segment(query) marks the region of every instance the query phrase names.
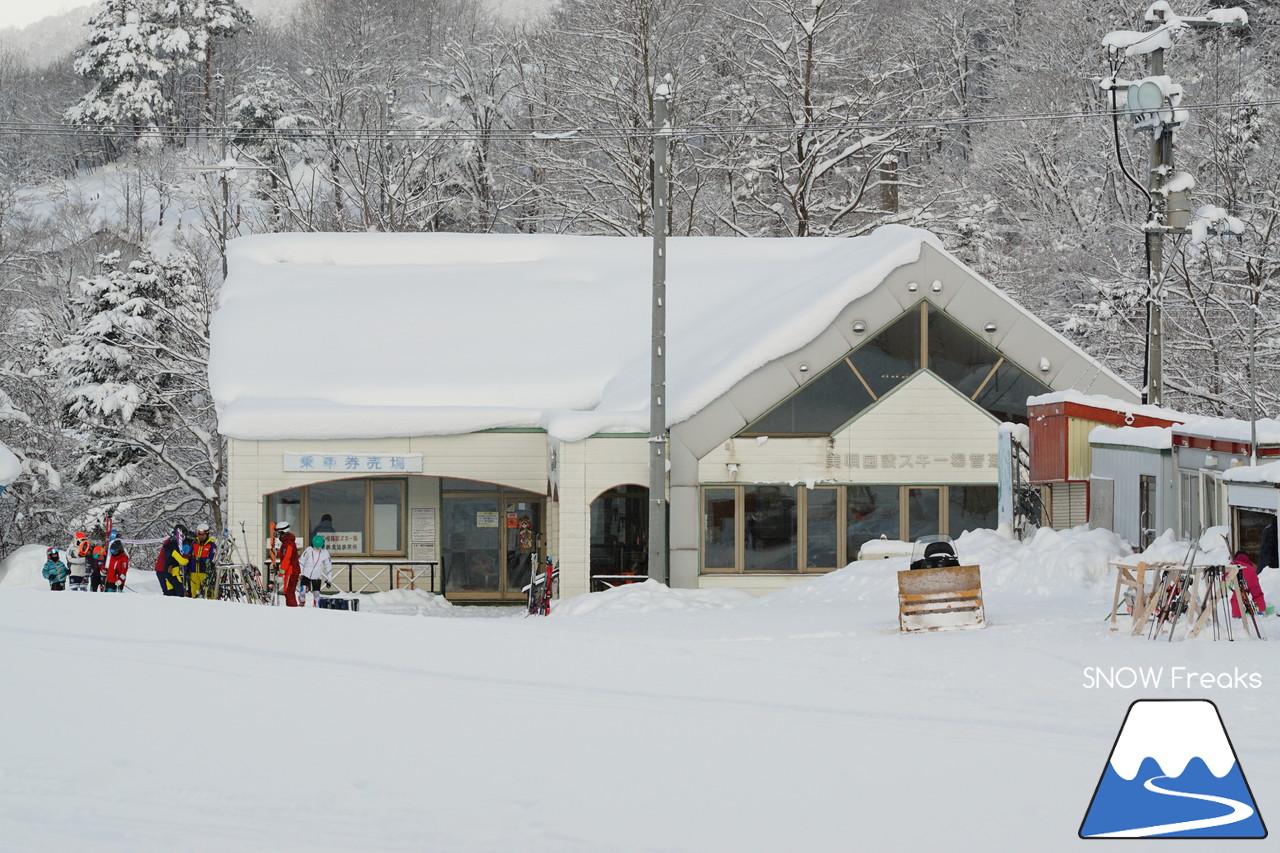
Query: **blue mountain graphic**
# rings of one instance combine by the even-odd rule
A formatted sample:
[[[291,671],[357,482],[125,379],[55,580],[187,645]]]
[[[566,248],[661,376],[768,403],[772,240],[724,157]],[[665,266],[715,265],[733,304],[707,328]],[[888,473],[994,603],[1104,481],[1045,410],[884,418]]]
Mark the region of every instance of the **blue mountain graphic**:
[[[1248,818],[1224,825],[1179,831],[1150,837],[1263,838],[1267,833],[1237,762],[1223,778],[1215,777],[1201,758],[1193,758],[1178,777],[1166,777],[1155,759],[1148,757],[1143,760],[1138,773],[1133,780],[1125,780],[1108,764],[1080,831],[1082,837],[1196,820],[1212,819],[1231,814],[1232,808],[1223,804],[1149,791],[1143,785],[1149,780],[1156,779],[1155,785],[1168,791],[1213,795],[1241,802],[1254,809]]]

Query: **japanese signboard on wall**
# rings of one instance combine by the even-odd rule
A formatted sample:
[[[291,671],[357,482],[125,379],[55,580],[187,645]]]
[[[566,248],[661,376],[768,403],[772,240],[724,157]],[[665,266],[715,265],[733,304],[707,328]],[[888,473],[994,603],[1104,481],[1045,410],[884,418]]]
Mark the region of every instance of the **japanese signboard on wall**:
[[[283,472],[317,473],[375,474],[420,473],[423,469],[423,458],[421,454],[346,454],[324,453],[284,453],[283,458]]]
[[[322,534],[325,539],[325,546],[331,554],[339,554],[362,553],[363,549],[362,542],[362,534],[358,532],[326,532]]]

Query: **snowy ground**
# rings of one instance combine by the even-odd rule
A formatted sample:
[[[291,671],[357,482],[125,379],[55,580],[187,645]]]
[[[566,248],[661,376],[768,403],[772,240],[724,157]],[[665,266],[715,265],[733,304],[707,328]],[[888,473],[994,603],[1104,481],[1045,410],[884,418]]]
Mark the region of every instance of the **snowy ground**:
[[[1137,698],[1207,698],[1216,701],[1264,820],[1280,812],[1276,642],[1152,641],[1106,630],[1117,541],[1105,531],[1045,532],[1022,546],[983,532],[961,540],[961,557],[982,562],[988,628],[978,631],[904,635],[897,632],[894,574],[903,559],[863,563],[759,600],[729,592],[683,593],[648,584],[563,602],[549,619],[525,618],[512,611],[451,607],[421,593],[365,597],[361,612],[277,609],[141,595],[51,594],[37,578],[42,550],[26,548],[0,568],[0,686],[0,848],[18,851],[641,851],[1058,850],[1078,847],[1076,834],[1129,704]],[[1166,670],[1159,688],[1095,687],[1086,667],[1150,667]],[[1209,673],[1258,672],[1260,688],[1168,686],[1174,665]],[[1265,591],[1280,603],[1280,572],[1263,573]],[[155,576],[142,570],[130,584],[150,591]]]

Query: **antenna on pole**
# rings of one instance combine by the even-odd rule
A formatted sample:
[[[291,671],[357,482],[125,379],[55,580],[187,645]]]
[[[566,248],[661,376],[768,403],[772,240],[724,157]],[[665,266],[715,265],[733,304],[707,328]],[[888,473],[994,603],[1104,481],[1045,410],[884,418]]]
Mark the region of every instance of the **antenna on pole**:
[[[1157,0],[1145,11],[1144,20],[1157,26],[1148,32],[1119,31],[1110,33],[1102,40],[1112,59],[1113,74],[1125,57],[1146,55],[1146,78],[1126,83],[1113,76],[1104,81],[1102,87],[1123,95],[1123,111],[1137,130],[1152,132],[1148,181],[1149,215],[1144,227],[1147,263],[1147,333],[1143,402],[1159,406],[1164,401],[1163,359],[1164,235],[1186,233],[1191,227],[1190,191],[1196,183],[1188,173],[1173,171],[1173,134],[1188,119],[1188,111],[1179,107],[1184,89],[1165,75],[1165,52],[1186,30],[1248,25],[1247,14],[1241,9],[1216,9],[1197,17],[1175,16],[1167,0]]]

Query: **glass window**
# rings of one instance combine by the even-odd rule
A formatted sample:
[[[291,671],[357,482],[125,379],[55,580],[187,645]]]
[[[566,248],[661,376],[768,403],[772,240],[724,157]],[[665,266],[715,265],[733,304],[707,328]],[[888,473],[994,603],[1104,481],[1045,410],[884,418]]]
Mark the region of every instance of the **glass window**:
[[[900,536],[899,503],[899,487],[883,485],[858,485],[846,487],[846,554],[849,561],[856,560],[859,550],[865,542],[882,537],[897,540]]]
[[[837,547],[839,531],[838,502],[839,493],[836,489],[828,488],[807,490],[806,535],[806,568],[839,568]]]
[[[1221,501],[1221,478],[1206,474],[1203,478],[1203,511],[1204,527],[1216,526],[1223,523],[1219,510]]]
[[[302,488],[296,488],[276,493],[270,496],[268,503],[268,525],[283,521],[290,523],[296,535],[300,535],[302,518]]]
[[[842,360],[826,372],[812,379],[793,396],[746,428],[743,433],[750,435],[827,435],[834,432],[873,402],[872,397],[846,361]]]
[[[366,480],[347,480],[316,484],[308,487],[308,500],[309,518],[314,520],[312,535],[318,532],[325,536],[327,549],[334,554],[360,554],[367,553],[365,522],[366,516]]]
[[[496,593],[500,591],[499,563],[501,555],[499,498],[491,496],[447,499],[444,503],[444,520],[441,553],[443,567],[449,589],[458,591]]]
[[[930,370],[946,381],[967,397],[972,397],[1001,357],[999,353],[931,304],[928,309],[928,366]]]
[[[989,485],[972,485],[968,486],[950,486],[948,490],[949,528],[949,535],[956,539],[965,531],[981,529],[995,529],[998,524],[998,487]]]
[[[403,550],[404,488],[404,481],[394,480],[389,481],[373,480],[371,485],[373,512],[373,552],[398,552]]]
[[[907,490],[908,512],[908,540],[913,541],[923,536],[936,535],[940,530],[941,488],[933,487],[912,487]]]
[[[1197,537],[1202,534],[1199,511],[1200,501],[1198,474],[1180,474],[1181,481],[1180,510],[1181,534],[1184,538]]]
[[[878,399],[920,369],[920,315],[918,310],[912,309],[870,341],[851,354],[850,360]]]
[[[1047,393],[1048,387],[1033,379],[1011,363],[1006,361],[996,370],[995,374],[974,401],[1002,421],[1026,424],[1027,420],[1026,401],[1028,397]]]
[[[735,541],[736,535],[736,490],[731,488],[709,488],[704,490],[704,567],[716,569],[731,569],[736,567]]]
[[[744,527],[744,571],[796,571],[798,567],[798,543],[796,487],[783,485],[749,485],[743,487]]]

